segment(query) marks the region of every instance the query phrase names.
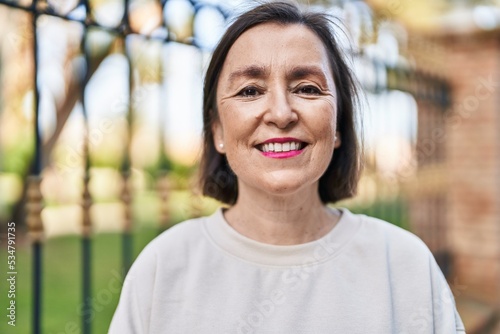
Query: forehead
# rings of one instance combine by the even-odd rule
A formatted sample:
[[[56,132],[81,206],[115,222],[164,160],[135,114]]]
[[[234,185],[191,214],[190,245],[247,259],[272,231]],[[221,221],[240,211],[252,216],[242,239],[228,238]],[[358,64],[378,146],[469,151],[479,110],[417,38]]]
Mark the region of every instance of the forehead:
[[[320,38],[309,28],[301,24],[292,24],[264,23],[251,28],[243,33],[230,48],[224,63],[221,74],[221,78],[242,67],[252,65],[275,68],[292,67],[300,65],[314,65],[320,67],[331,76],[331,72],[328,53]]]

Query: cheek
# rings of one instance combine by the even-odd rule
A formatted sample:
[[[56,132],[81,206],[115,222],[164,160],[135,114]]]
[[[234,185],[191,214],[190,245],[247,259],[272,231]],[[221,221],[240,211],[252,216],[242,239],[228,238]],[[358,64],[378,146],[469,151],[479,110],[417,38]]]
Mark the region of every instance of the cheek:
[[[336,130],[337,124],[337,116],[336,107],[332,107],[329,102],[329,106],[325,111],[325,112],[321,114],[322,116],[320,121],[323,126],[324,135],[329,136],[333,139]]]
[[[320,168],[326,167],[331,159],[335,149],[336,120],[336,115],[335,111],[329,110],[325,110],[324,112],[318,113],[314,119],[314,123],[311,126],[311,130],[314,131],[314,134],[318,143],[315,159],[319,159],[317,161],[321,161],[320,165],[317,166]]]
[[[219,113],[224,132],[224,136],[225,140],[228,145],[240,142],[241,141],[246,140],[254,133],[255,129],[258,125],[259,120],[252,116],[251,110],[245,110],[249,108],[241,107],[236,108],[233,104],[228,103],[220,105]]]
[[[333,146],[333,139],[335,135],[336,125],[336,113],[335,109],[329,108],[325,108],[323,105],[323,108],[314,108],[308,117],[309,121],[309,127],[317,139],[319,140],[328,142],[331,141]]]
[[[336,124],[336,120],[335,115],[325,115],[324,117],[320,118],[319,119],[317,124],[318,126],[318,135],[322,137],[329,138],[333,138],[335,134]]]
[[[337,109],[335,101],[333,97],[329,96],[325,96],[313,100],[298,98],[294,99],[293,102],[292,108],[296,109],[303,120],[309,123],[315,123],[316,126],[321,127],[325,125],[335,124],[337,116]]]

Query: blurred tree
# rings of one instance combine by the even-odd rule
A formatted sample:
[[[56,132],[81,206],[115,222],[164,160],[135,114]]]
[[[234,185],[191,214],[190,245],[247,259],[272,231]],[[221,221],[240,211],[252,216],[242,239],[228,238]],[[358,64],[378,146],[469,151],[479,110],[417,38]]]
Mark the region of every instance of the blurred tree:
[[[85,77],[86,68],[81,68],[81,63],[73,61],[77,55],[69,51],[66,56],[64,67],[64,74],[66,85],[65,89],[66,93],[62,103],[58,104],[56,110],[56,124],[55,129],[52,135],[44,144],[43,148],[44,166],[47,166],[50,162],[50,155],[69,117],[77,102],[81,97],[81,86]],[[88,53],[90,57],[88,67],[88,78],[90,79],[97,70],[102,62],[111,52],[116,42],[116,39],[103,40],[99,38],[99,42],[92,40],[92,30],[87,36]]]
[[[26,117],[25,112],[31,113],[31,107],[26,108],[26,95],[34,89],[32,80],[35,69],[33,65],[33,33],[29,16],[22,12],[1,8],[2,13],[9,13],[9,18],[5,24],[9,28],[3,31],[10,31],[0,41],[3,61],[11,64],[7,67],[1,66],[3,79],[9,81],[2,93],[2,130],[0,141],[3,145],[0,167],[2,171],[18,174],[24,183],[22,194],[10,210],[11,214],[8,220],[19,222],[24,222],[23,213],[27,188],[26,180],[31,171],[31,166],[33,155],[33,116]],[[43,167],[50,165],[52,152],[72,111],[77,103],[81,98],[82,84],[86,77],[91,78],[104,60],[116,47],[117,41],[116,37],[106,39],[94,37],[91,28],[86,36],[86,44],[88,48],[89,61],[88,68],[84,62],[81,48],[68,48],[63,61],[62,68],[64,81],[63,94],[62,98],[55,99],[55,127],[49,138],[44,138],[42,151]]]

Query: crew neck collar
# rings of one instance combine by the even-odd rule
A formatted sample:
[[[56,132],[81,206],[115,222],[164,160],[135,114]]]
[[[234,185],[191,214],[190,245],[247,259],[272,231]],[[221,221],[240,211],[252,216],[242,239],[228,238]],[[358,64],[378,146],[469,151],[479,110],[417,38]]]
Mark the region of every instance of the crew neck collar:
[[[213,243],[219,248],[230,255],[244,261],[267,266],[289,267],[290,266],[307,266],[320,263],[328,260],[336,256],[339,252],[352,238],[358,229],[360,225],[359,217],[353,214],[347,209],[343,208],[338,209],[343,213],[336,225],[325,235],[319,239],[307,243],[292,245],[276,245],[264,243],[251,239],[241,234],[231,227],[224,217],[222,208],[219,208],[216,212],[207,218],[204,222],[205,231]]]

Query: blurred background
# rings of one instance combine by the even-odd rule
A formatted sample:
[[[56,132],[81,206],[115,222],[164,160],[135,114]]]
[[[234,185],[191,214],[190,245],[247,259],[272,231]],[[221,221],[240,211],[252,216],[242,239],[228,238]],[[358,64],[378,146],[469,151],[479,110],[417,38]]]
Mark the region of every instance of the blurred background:
[[[221,204],[200,196],[195,184],[201,139],[202,80],[211,52],[233,16],[255,5],[251,0],[0,0],[0,248],[2,275],[0,287],[1,333],[106,333],[118,300],[123,277],[138,253],[152,238],[179,221],[213,212]],[[359,107],[366,166],[355,198],[334,205],[381,218],[416,233],[429,246],[450,284],[468,333],[500,333],[497,321],[500,309],[500,114],[499,110],[500,58],[500,0],[340,0],[306,1],[303,5],[332,14],[340,22],[336,34],[364,92]],[[15,327],[8,324],[11,301],[15,300]],[[15,276],[15,297],[9,296],[12,287],[9,271]]]

